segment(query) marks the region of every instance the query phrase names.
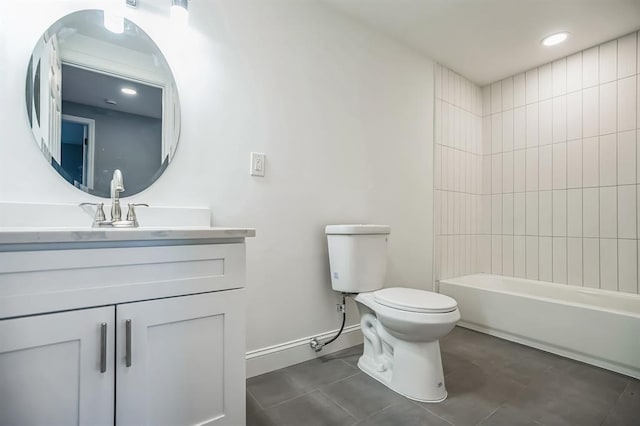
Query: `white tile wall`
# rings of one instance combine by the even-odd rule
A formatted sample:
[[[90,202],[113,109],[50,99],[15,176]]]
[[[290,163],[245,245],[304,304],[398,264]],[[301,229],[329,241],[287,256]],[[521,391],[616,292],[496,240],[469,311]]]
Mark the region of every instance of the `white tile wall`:
[[[436,79],[459,82],[460,94],[450,97],[448,84],[435,84],[443,89],[436,91],[435,201],[437,278],[469,273],[484,272],[635,293],[639,293],[640,181],[640,106],[640,63],[638,34],[634,33],[480,88],[443,66],[436,68]]]
[[[501,247],[503,168],[502,148],[503,132],[513,126],[513,122],[504,124],[502,118],[503,105],[513,107],[513,85],[509,90],[507,82],[503,91],[501,81],[482,89],[444,66],[436,65],[436,90],[435,127],[435,163],[434,167],[435,201],[434,228],[436,236],[436,278],[443,278],[477,272],[502,272],[502,256],[492,257],[492,250],[497,253]],[[500,237],[492,238],[493,228]],[[513,135],[508,145],[511,152]],[[453,86],[444,83],[456,81]],[[497,211],[495,218],[491,211]]]

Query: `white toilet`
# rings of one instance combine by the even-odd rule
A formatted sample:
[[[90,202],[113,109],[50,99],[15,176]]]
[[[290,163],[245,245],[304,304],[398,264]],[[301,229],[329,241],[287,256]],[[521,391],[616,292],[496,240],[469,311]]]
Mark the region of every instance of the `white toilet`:
[[[359,368],[391,389],[411,399],[424,402],[441,402],[447,397],[439,344],[439,339],[451,331],[460,317],[456,301],[450,297],[428,291],[406,288],[382,288],[386,269],[387,243],[390,227],[382,225],[331,225],[326,227],[332,284],[334,290],[345,293],[356,294],[355,298],[361,318],[361,327],[364,338],[364,352],[358,363]]]

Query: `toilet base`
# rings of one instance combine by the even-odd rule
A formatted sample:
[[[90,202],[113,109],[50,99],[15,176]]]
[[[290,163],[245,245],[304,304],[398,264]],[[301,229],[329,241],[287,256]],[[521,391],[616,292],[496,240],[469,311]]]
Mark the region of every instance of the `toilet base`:
[[[381,368],[379,362],[375,362],[366,349],[358,362],[358,367],[365,373],[383,384],[392,390],[412,400],[429,403],[436,403],[444,401],[448,395],[445,387],[439,343],[438,341],[426,342],[418,342],[396,341],[391,356],[385,354],[383,357],[388,358],[385,367]],[[368,343],[365,338],[365,346]]]

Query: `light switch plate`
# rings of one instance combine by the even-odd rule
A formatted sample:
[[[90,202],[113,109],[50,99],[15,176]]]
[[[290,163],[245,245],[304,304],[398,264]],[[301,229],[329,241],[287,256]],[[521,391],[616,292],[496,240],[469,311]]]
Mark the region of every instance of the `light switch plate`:
[[[251,167],[250,172],[251,176],[255,176],[264,177],[265,175],[265,154],[261,153],[251,152]]]

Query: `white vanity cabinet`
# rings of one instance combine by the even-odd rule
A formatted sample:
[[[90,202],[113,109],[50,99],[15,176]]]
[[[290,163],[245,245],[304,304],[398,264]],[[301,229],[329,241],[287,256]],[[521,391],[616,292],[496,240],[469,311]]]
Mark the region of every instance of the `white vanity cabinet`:
[[[0,425],[113,425],[114,389],[114,340],[115,306],[106,307],[27,317],[0,321]],[[106,342],[102,348],[101,329],[104,323]],[[101,372],[101,357],[105,357],[104,361],[106,368]]]
[[[235,236],[231,231],[219,236],[198,237],[198,233],[182,238],[135,239],[113,240],[113,235],[90,241],[46,243],[2,242],[8,238],[0,232],[0,425],[114,425],[242,425],[245,421],[245,325],[244,316],[245,254],[244,237],[253,235],[252,229]]]

